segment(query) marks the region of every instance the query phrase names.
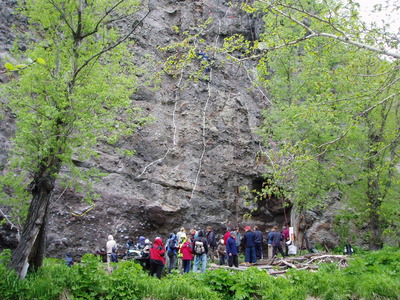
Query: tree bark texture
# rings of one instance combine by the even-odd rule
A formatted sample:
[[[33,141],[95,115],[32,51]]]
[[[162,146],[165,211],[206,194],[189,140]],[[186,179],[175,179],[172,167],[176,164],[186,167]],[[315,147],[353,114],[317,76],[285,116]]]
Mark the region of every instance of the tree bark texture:
[[[12,262],[12,266],[21,279],[25,278],[27,268],[26,264],[36,269],[41,266],[42,266],[45,252],[46,231],[47,213],[48,208],[52,191],[53,191],[55,179],[50,172],[38,172],[33,181],[31,191],[33,196],[28,213],[27,219],[25,223],[19,244],[13,255]]]
[[[369,220],[370,239],[369,244],[369,250],[372,251],[378,250],[383,247],[382,232],[382,223],[378,212],[381,206],[381,201],[380,199],[381,193],[378,174],[374,174],[376,167],[376,158],[374,157],[376,154],[376,150],[371,151],[372,158],[368,160],[368,167],[370,174],[368,177],[367,190],[367,199],[370,205]],[[370,134],[370,138],[372,142],[379,142],[378,136],[374,134]],[[371,142],[371,147],[375,146]]]

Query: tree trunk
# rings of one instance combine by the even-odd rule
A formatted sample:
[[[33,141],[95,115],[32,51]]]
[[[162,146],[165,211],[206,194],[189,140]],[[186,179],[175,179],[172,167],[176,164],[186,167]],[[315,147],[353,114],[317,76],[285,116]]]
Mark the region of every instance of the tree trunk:
[[[370,238],[369,245],[369,250],[372,251],[378,250],[383,247],[382,232],[383,232],[382,227],[382,222],[380,218],[379,211],[381,207],[381,201],[379,198],[379,184],[376,178],[372,179],[372,177],[369,181],[367,194],[368,200],[370,204],[369,223]]]
[[[37,172],[35,178],[31,185],[31,191],[33,196],[28,213],[27,219],[25,223],[19,244],[13,255],[12,262],[12,266],[21,279],[24,279],[29,266],[32,266],[36,269],[42,266],[45,252],[46,229],[47,215],[47,210],[49,205],[51,194],[54,188],[55,179],[51,172]]]

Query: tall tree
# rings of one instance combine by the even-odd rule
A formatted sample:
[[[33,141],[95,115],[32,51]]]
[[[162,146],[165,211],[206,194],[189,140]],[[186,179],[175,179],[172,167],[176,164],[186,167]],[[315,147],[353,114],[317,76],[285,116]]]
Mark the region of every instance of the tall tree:
[[[368,228],[369,248],[374,249],[382,247],[384,231],[389,232],[399,225],[397,185],[400,175],[396,167],[399,162],[399,124],[399,82],[398,53],[387,48],[398,46],[383,29],[366,30],[365,24],[360,21],[356,4],[350,2],[345,5],[335,2],[298,2],[294,4],[285,1],[271,2],[259,1],[267,5],[268,11],[264,17],[267,21],[265,40],[260,43],[262,49],[269,49],[259,65],[260,79],[271,93],[273,104],[265,113],[264,135],[275,170],[275,184],[283,187],[284,195],[301,209],[321,205],[332,191],[340,191],[347,216],[351,215],[362,226]],[[384,60],[383,55],[396,59]]]
[[[28,266],[40,267],[43,261],[46,233],[46,217],[51,195],[62,168],[68,169],[69,177],[64,180],[73,181],[77,188],[82,179],[87,182],[100,174],[95,170],[84,171],[74,166],[73,159],[85,160],[97,155],[95,147],[98,142],[114,143],[122,136],[131,135],[136,128],[143,125],[148,121],[148,117],[143,117],[140,110],[132,106],[129,96],[135,91],[137,84],[135,75],[138,71],[134,64],[130,37],[140,22],[133,22],[135,15],[141,8],[141,2],[135,0],[105,1],[59,0],[30,0],[21,2],[21,10],[29,19],[34,37],[30,49],[22,55],[29,58],[20,65],[6,64],[9,71],[18,71],[19,76],[4,88],[5,92],[2,101],[3,108],[8,108],[15,114],[17,127],[8,171],[1,178],[2,195],[12,199],[18,195],[26,197],[22,201],[31,200],[19,244],[13,256],[12,265],[21,278],[25,277]],[[18,176],[22,182],[29,183],[30,197],[15,186],[16,180],[9,179]],[[125,150],[132,155],[133,151]],[[92,196],[88,191],[87,198]],[[150,11],[144,7],[147,12],[146,17]]]

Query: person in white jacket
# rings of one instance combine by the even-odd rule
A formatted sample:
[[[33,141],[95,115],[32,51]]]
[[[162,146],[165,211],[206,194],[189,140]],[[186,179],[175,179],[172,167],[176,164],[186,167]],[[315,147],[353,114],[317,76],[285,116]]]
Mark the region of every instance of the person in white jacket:
[[[111,271],[110,266],[110,261],[112,250],[115,246],[116,249],[117,244],[115,240],[114,240],[112,235],[109,235],[108,238],[108,240],[106,244],[107,259],[107,263],[108,271],[112,272]]]

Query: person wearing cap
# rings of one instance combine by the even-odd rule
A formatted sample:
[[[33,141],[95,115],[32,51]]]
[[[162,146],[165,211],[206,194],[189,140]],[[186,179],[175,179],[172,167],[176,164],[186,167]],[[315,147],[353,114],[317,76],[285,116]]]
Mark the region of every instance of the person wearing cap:
[[[231,232],[230,236],[227,240],[226,250],[228,257],[228,261],[229,267],[232,267],[234,264],[237,269],[238,267],[238,254],[235,236],[235,232]]]
[[[254,234],[251,230],[251,228],[250,226],[246,226],[244,229],[246,233],[243,239],[246,246],[245,253],[245,262],[252,263],[256,263],[257,261],[256,253],[255,248],[254,238],[255,238]]]

